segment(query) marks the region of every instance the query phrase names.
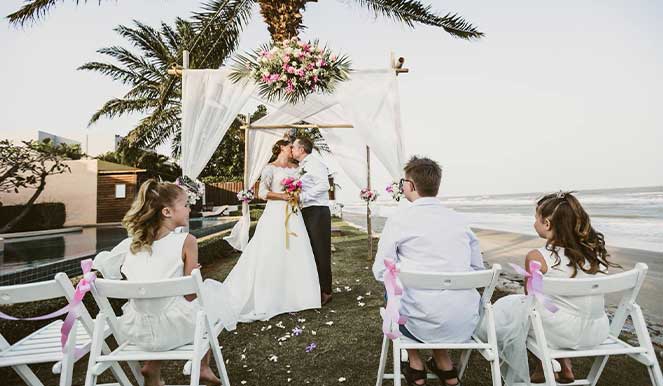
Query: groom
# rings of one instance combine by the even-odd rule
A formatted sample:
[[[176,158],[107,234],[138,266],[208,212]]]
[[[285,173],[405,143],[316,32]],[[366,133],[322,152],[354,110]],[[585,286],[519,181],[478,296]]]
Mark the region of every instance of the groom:
[[[331,263],[331,217],[328,194],[329,189],[328,168],[318,159],[310,156],[313,150],[313,144],[308,138],[297,138],[293,145],[292,152],[293,158],[299,161],[300,180],[302,181],[302,191],[300,195],[301,210],[316,262],[321,292],[321,305],[325,304],[332,300],[331,289],[332,280]]]

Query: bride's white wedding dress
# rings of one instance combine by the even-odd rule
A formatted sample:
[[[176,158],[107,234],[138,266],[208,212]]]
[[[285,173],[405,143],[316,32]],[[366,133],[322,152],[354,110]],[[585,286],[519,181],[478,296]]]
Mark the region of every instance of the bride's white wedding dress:
[[[290,232],[297,234],[289,236],[289,247],[286,248],[286,230],[285,223],[286,201],[269,200],[255,230],[255,234],[246,247],[237,263],[224,282],[232,293],[232,300],[240,322],[249,322],[259,320],[267,320],[278,314],[316,308],[321,306],[319,281],[314,257],[301,212],[290,216],[288,227]],[[291,176],[297,178],[297,169],[279,167],[269,164],[262,171],[259,196],[264,199],[269,191],[276,192],[283,192],[282,179]]]

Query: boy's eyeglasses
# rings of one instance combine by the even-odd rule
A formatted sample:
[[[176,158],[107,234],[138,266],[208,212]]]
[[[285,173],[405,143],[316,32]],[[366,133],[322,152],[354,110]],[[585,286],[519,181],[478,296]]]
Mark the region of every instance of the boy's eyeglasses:
[[[399,182],[399,190],[402,191],[403,189],[404,182],[408,182],[412,184],[412,190],[415,191],[416,191],[416,189],[413,181],[412,180],[404,179],[406,178],[401,178]]]

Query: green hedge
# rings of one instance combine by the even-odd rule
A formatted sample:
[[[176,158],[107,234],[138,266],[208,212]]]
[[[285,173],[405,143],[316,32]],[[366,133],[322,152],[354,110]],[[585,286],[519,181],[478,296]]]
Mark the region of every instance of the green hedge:
[[[63,227],[66,217],[65,205],[62,203],[42,203],[34,205],[25,217],[8,232],[21,232],[60,228]],[[21,213],[25,206],[23,205],[16,205],[14,206],[0,206],[0,228],[8,223]]]

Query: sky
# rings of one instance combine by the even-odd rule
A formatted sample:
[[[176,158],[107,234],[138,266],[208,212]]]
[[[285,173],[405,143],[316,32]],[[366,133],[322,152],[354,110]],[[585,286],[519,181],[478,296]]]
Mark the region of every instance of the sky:
[[[654,0],[583,2],[564,0],[553,2],[514,1],[428,1],[439,13],[457,12],[487,35],[484,39],[470,42],[453,38],[440,29],[418,25],[412,29],[382,18],[377,19],[350,0],[310,3],[304,15],[304,39],[319,39],[337,51],[349,55],[355,68],[374,68],[387,66],[390,51],[405,57],[410,73],[399,76],[404,147],[407,155],[423,155],[437,160],[443,167],[443,195],[470,195],[663,185],[663,77],[659,74],[663,66],[663,24],[663,4]],[[64,1],[44,20],[24,28],[10,27],[5,18],[0,23],[0,73],[4,74],[0,96],[0,138],[34,138],[38,129],[85,142],[86,134],[91,154],[110,148],[115,134],[126,134],[134,125],[138,116],[102,121],[88,128],[89,117],[108,99],[121,96],[128,89],[98,74],[75,70],[85,62],[105,59],[95,52],[98,48],[126,44],[112,29],[135,19],[153,25],[189,15],[199,4],[195,0],[116,0],[74,5],[74,1]],[[241,36],[240,51],[251,50],[270,38],[256,8],[252,20]],[[21,0],[0,1],[0,15],[7,15],[23,4]]]

